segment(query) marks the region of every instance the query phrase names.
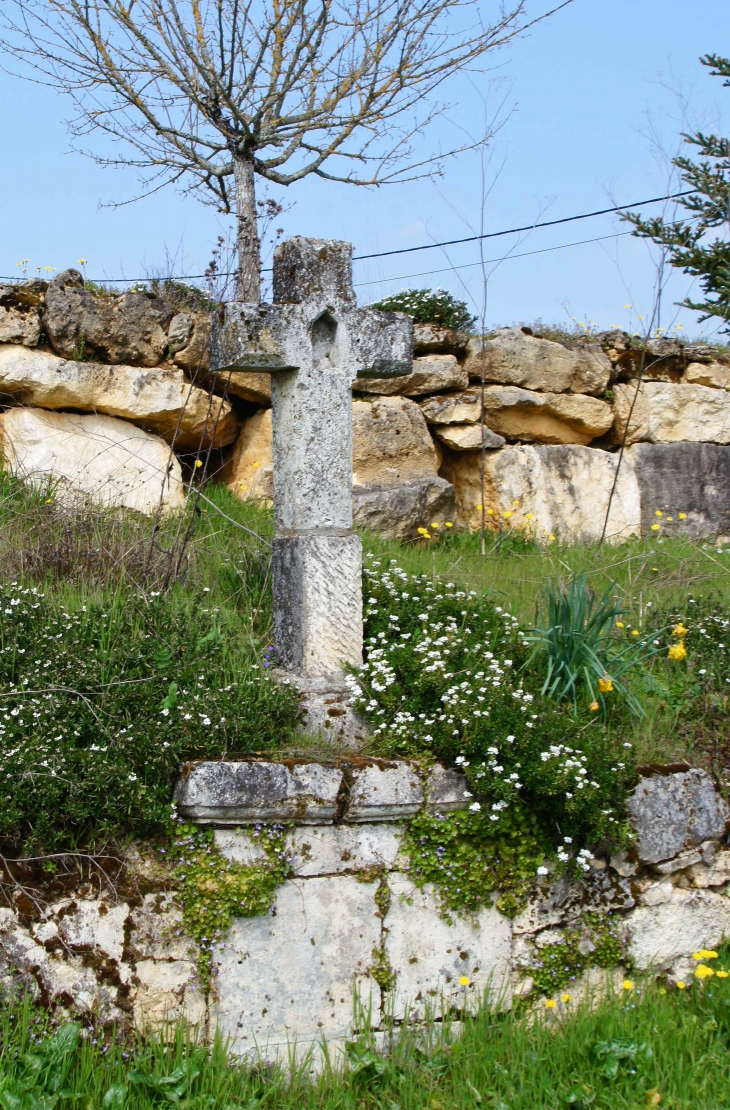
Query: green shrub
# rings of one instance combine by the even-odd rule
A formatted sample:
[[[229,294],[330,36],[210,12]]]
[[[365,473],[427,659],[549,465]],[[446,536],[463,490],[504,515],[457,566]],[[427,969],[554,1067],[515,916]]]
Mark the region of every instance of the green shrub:
[[[586,710],[573,714],[540,693],[543,678],[528,666],[529,643],[515,618],[486,599],[459,589],[452,583],[435,583],[425,576],[409,576],[393,562],[383,571],[378,560],[371,559],[365,571],[366,663],[351,679],[358,709],[373,723],[377,750],[384,755],[434,759],[464,768],[475,800],[469,806],[484,838],[510,834],[521,814],[530,816],[537,840],[549,847],[561,862],[588,869],[588,855],[578,847],[607,838],[616,843],[623,839],[625,799],[635,772],[630,743],[619,748],[603,721]],[[621,713],[618,705],[609,715]]]
[[[541,692],[559,702],[571,700],[576,711],[581,694],[596,710],[600,704],[606,709],[606,695],[617,694],[636,716],[643,716],[642,706],[623,680],[624,676],[639,669],[657,650],[648,646],[648,637],[616,643],[613,633],[625,609],[613,600],[615,584],[611,585],[599,599],[588,586],[585,573],[573,574],[567,589],[549,584],[544,597],[544,625],[532,630],[529,638],[536,645],[532,656],[544,668],[545,678]]]
[[[470,312],[466,302],[457,300],[452,294],[440,289],[435,290],[424,289],[401,291],[369,306],[377,310],[402,312],[413,317],[415,322],[435,324],[439,326],[459,330],[469,330],[476,323],[476,317]]]
[[[169,818],[172,785],[183,760],[241,754],[284,744],[297,722],[297,699],[292,689],[270,680],[256,645],[241,638],[241,625],[205,605],[206,591],[188,601],[175,596],[146,596],[129,588],[72,604],[17,583],[0,583],[0,840],[33,842],[42,847],[64,848],[132,831],[139,837],[161,831]]]

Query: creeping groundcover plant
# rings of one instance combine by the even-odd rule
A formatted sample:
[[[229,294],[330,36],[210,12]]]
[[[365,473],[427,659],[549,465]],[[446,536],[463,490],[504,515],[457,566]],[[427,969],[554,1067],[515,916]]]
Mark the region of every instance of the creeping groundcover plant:
[[[617,741],[615,726],[626,712],[624,703],[608,704],[606,718],[592,713],[587,705],[576,713],[541,694],[545,678],[530,661],[530,642],[514,617],[491,601],[453,585],[407,574],[393,561],[385,566],[372,557],[365,571],[366,661],[351,678],[357,709],[372,723],[378,753],[461,767],[465,774],[469,810],[450,814],[418,814],[410,828],[411,872],[415,880],[437,882],[444,909],[473,911],[490,902],[490,892],[501,890],[500,909],[517,913],[532,885],[556,866],[588,871],[592,846],[603,840],[618,845],[626,838],[625,801],[636,771],[630,743]]]

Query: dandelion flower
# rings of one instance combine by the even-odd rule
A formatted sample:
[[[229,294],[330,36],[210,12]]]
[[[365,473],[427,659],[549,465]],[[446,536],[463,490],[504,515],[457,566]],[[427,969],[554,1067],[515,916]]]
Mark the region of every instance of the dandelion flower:
[[[619,628],[623,629],[625,627],[624,622],[618,621],[616,623],[616,627]]]
[[[195,462],[195,467],[198,468],[202,467],[203,463],[201,459],[197,459]]]
[[[687,515],[687,514],[683,512],[679,512],[677,517],[681,520],[682,520],[686,519]]]
[[[661,527],[660,524],[656,523],[651,526],[651,530],[654,531],[659,531]]]
[[[571,996],[569,993],[565,993],[561,995],[561,1002],[565,1004],[568,1004],[571,1000]]]
[[[655,512],[655,516],[659,518],[660,518],[663,516],[663,512],[660,510],[656,510]]]
[[[428,536],[428,533],[429,534],[427,529],[423,527],[419,527],[417,530],[418,534],[424,536]]]
[[[598,711],[600,707],[598,701],[594,701],[590,704],[589,708],[591,712],[596,712]]]
[[[490,508],[486,510],[488,515],[493,516],[494,514],[494,510]]]
[[[673,517],[669,516],[666,517],[666,522],[673,522]]]
[[[509,510],[508,510],[503,513],[504,518],[506,519],[510,519],[513,514],[513,512]]]
[[[526,515],[526,519],[531,521],[532,520],[534,519],[534,515],[530,513],[527,513]]]
[[[483,507],[480,503],[476,506],[476,510],[478,511],[482,511]],[[488,509],[487,511],[489,511]]]
[[[606,693],[613,692],[613,686],[612,679],[607,675],[599,679],[598,686],[599,684],[599,689],[602,693]]]
[[[453,527],[453,523],[449,521],[445,522],[445,527],[447,528],[451,528]]]
[[[699,979],[703,979],[715,976],[715,973],[713,969],[705,964],[699,964],[695,970],[695,977]]]
[[[545,1007],[551,1010],[556,1007],[556,1002],[552,999],[545,999]]]
[[[512,505],[515,507],[519,507],[520,501],[519,503],[519,499],[515,499],[514,501],[513,499]]]
[[[467,976],[464,975],[459,978],[459,983],[462,987],[466,987],[470,985],[472,980]]]
[[[640,635],[639,630],[635,630],[637,629],[633,630],[632,631],[632,636],[636,637]]]
[[[433,529],[434,529],[438,530],[440,526],[437,522],[432,522],[431,527]]]
[[[721,969],[716,972],[716,977],[723,979],[729,977],[730,973],[723,969]]]
[[[673,635],[681,639],[685,637],[688,633],[688,629],[684,626],[681,620],[672,630],[672,635]]]
[[[686,989],[686,985],[683,980],[678,980],[680,981],[677,981],[676,985],[679,990],[684,990]]]
[[[668,650],[668,658],[673,661],[683,661],[687,656],[686,648],[683,641],[681,640],[676,644],[671,645]]]
[[[634,981],[629,979],[624,979],[622,985],[624,990],[629,991],[633,991],[635,986]]]

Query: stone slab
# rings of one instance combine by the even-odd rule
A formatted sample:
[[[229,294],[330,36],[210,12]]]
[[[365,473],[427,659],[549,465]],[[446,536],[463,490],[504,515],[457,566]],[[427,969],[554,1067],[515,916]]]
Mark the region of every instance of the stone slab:
[[[640,906],[634,910],[627,921],[628,951],[639,970],[671,968],[679,961],[685,964],[692,952],[703,948],[716,949],[730,934],[730,900],[718,894],[703,890],[684,890],[674,887],[668,897],[657,904]]]
[[[520,386],[535,390],[560,393],[567,392],[582,393],[600,396],[605,390],[610,379],[611,363],[599,346],[591,343],[576,349],[569,349],[558,343],[536,337],[521,327],[500,328],[493,337],[483,341],[479,338],[471,338],[465,366],[471,380],[481,380],[483,365],[486,382]]]
[[[642,532],[650,536],[652,526],[658,522],[654,512],[659,510],[672,517],[671,523],[662,520],[663,532],[668,535],[682,534],[698,538],[730,532],[730,447],[715,444],[683,442],[674,444],[635,444],[626,451],[639,482]],[[679,520],[678,512],[686,514],[686,519]]]
[[[39,343],[41,332],[41,315],[47,283],[42,281],[30,279],[17,284],[0,285],[0,343],[16,343],[31,347]]]
[[[485,424],[477,424],[454,425],[433,425],[433,431],[439,440],[452,450],[460,451],[481,449],[483,445],[486,450],[495,450],[505,445],[506,439],[492,430]]]
[[[456,916],[450,925],[440,914],[433,891],[428,887],[419,890],[405,874],[395,873],[387,878],[392,900],[385,919],[386,950],[390,964],[397,976],[394,1001],[388,1006],[396,1018],[422,1019],[428,1011],[436,1017],[451,1006],[476,1012],[486,993],[493,1004],[510,1005],[511,924],[495,908],[482,910],[473,920]],[[467,987],[458,983],[461,976],[470,979]]]
[[[468,783],[463,773],[436,764],[430,770],[426,781],[425,794],[425,808],[431,812],[447,813],[468,808],[471,795],[465,796],[469,789]]]
[[[622,442],[625,435],[627,445],[635,442],[674,443],[685,441],[730,444],[730,395],[727,391],[702,385],[665,383],[647,381],[640,384],[638,396],[636,383],[618,383],[614,389],[614,410],[615,414],[614,435],[616,442]]]
[[[445,479],[435,474],[411,480],[396,486],[366,485],[353,487],[352,495],[353,509],[353,522],[357,527],[373,531],[388,538],[410,540],[416,538],[418,527],[430,527],[434,521],[442,529],[447,521],[454,523],[456,512],[454,486]]]
[[[396,823],[327,826],[292,829],[287,835],[287,845],[292,854],[292,864],[296,878],[307,878],[343,874],[374,869],[393,870],[399,854],[403,829]],[[258,840],[245,830],[219,829],[215,833],[216,844],[226,857],[237,862],[254,863],[266,858]]]
[[[344,818],[347,823],[361,823],[396,820],[415,815],[422,806],[424,798],[424,788],[423,779],[414,766],[404,761],[390,763],[382,761],[352,766],[347,772],[348,798]]]
[[[366,1009],[371,1005],[379,1012],[379,991],[368,972],[381,938],[381,924],[375,899],[377,882],[362,882],[352,876],[289,881],[279,888],[272,912],[255,918],[236,919],[216,957],[215,998],[210,1007],[211,1018],[236,1054],[260,1053],[263,1057],[285,1044],[315,1043],[320,1036],[334,1038],[347,1036],[352,1027],[353,993],[357,990]]]
[[[627,808],[632,825],[637,835],[636,847],[641,861],[652,864],[670,859],[685,850],[699,845],[705,840],[721,838],[724,834],[730,814],[727,804],[716,790],[711,776],[704,770],[694,768],[689,770],[665,775],[658,774],[643,778],[630,796]]]
[[[334,820],[343,773],[337,768],[313,762],[272,763],[261,761],[239,762],[203,762],[186,765],[176,785],[174,796],[180,815],[201,824],[231,825],[270,821],[296,820],[302,824],[321,824]]]

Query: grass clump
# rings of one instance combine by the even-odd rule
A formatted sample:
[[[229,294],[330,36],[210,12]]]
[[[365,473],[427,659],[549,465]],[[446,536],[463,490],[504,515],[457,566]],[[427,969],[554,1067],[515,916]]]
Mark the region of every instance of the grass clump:
[[[525,1019],[520,1014],[484,1008],[475,1016],[462,1015],[462,1037],[452,1041],[448,1026],[400,1031],[387,1055],[375,1050],[374,1037],[366,1032],[348,1044],[343,1063],[334,1054],[319,1076],[311,1078],[306,1063],[286,1073],[282,1068],[232,1059],[220,1038],[207,1047],[182,1025],[167,1030],[164,1038],[136,1036],[129,1042],[97,1034],[90,1022],[62,1024],[35,1009],[28,999],[9,1002],[0,1013],[0,1091],[8,1094],[3,1104],[16,1110],[41,1108],[150,1110],[165,1105],[185,1106],[190,1110],[251,1110],[272,1106],[282,1110],[451,1110],[483,1106],[495,1110],[636,1110],[640,1107],[666,1107],[670,1110],[717,1110],[726,1106],[730,1067],[730,990],[727,979],[716,976],[679,985],[666,980],[627,983],[598,1001],[576,1004],[567,991]]]

